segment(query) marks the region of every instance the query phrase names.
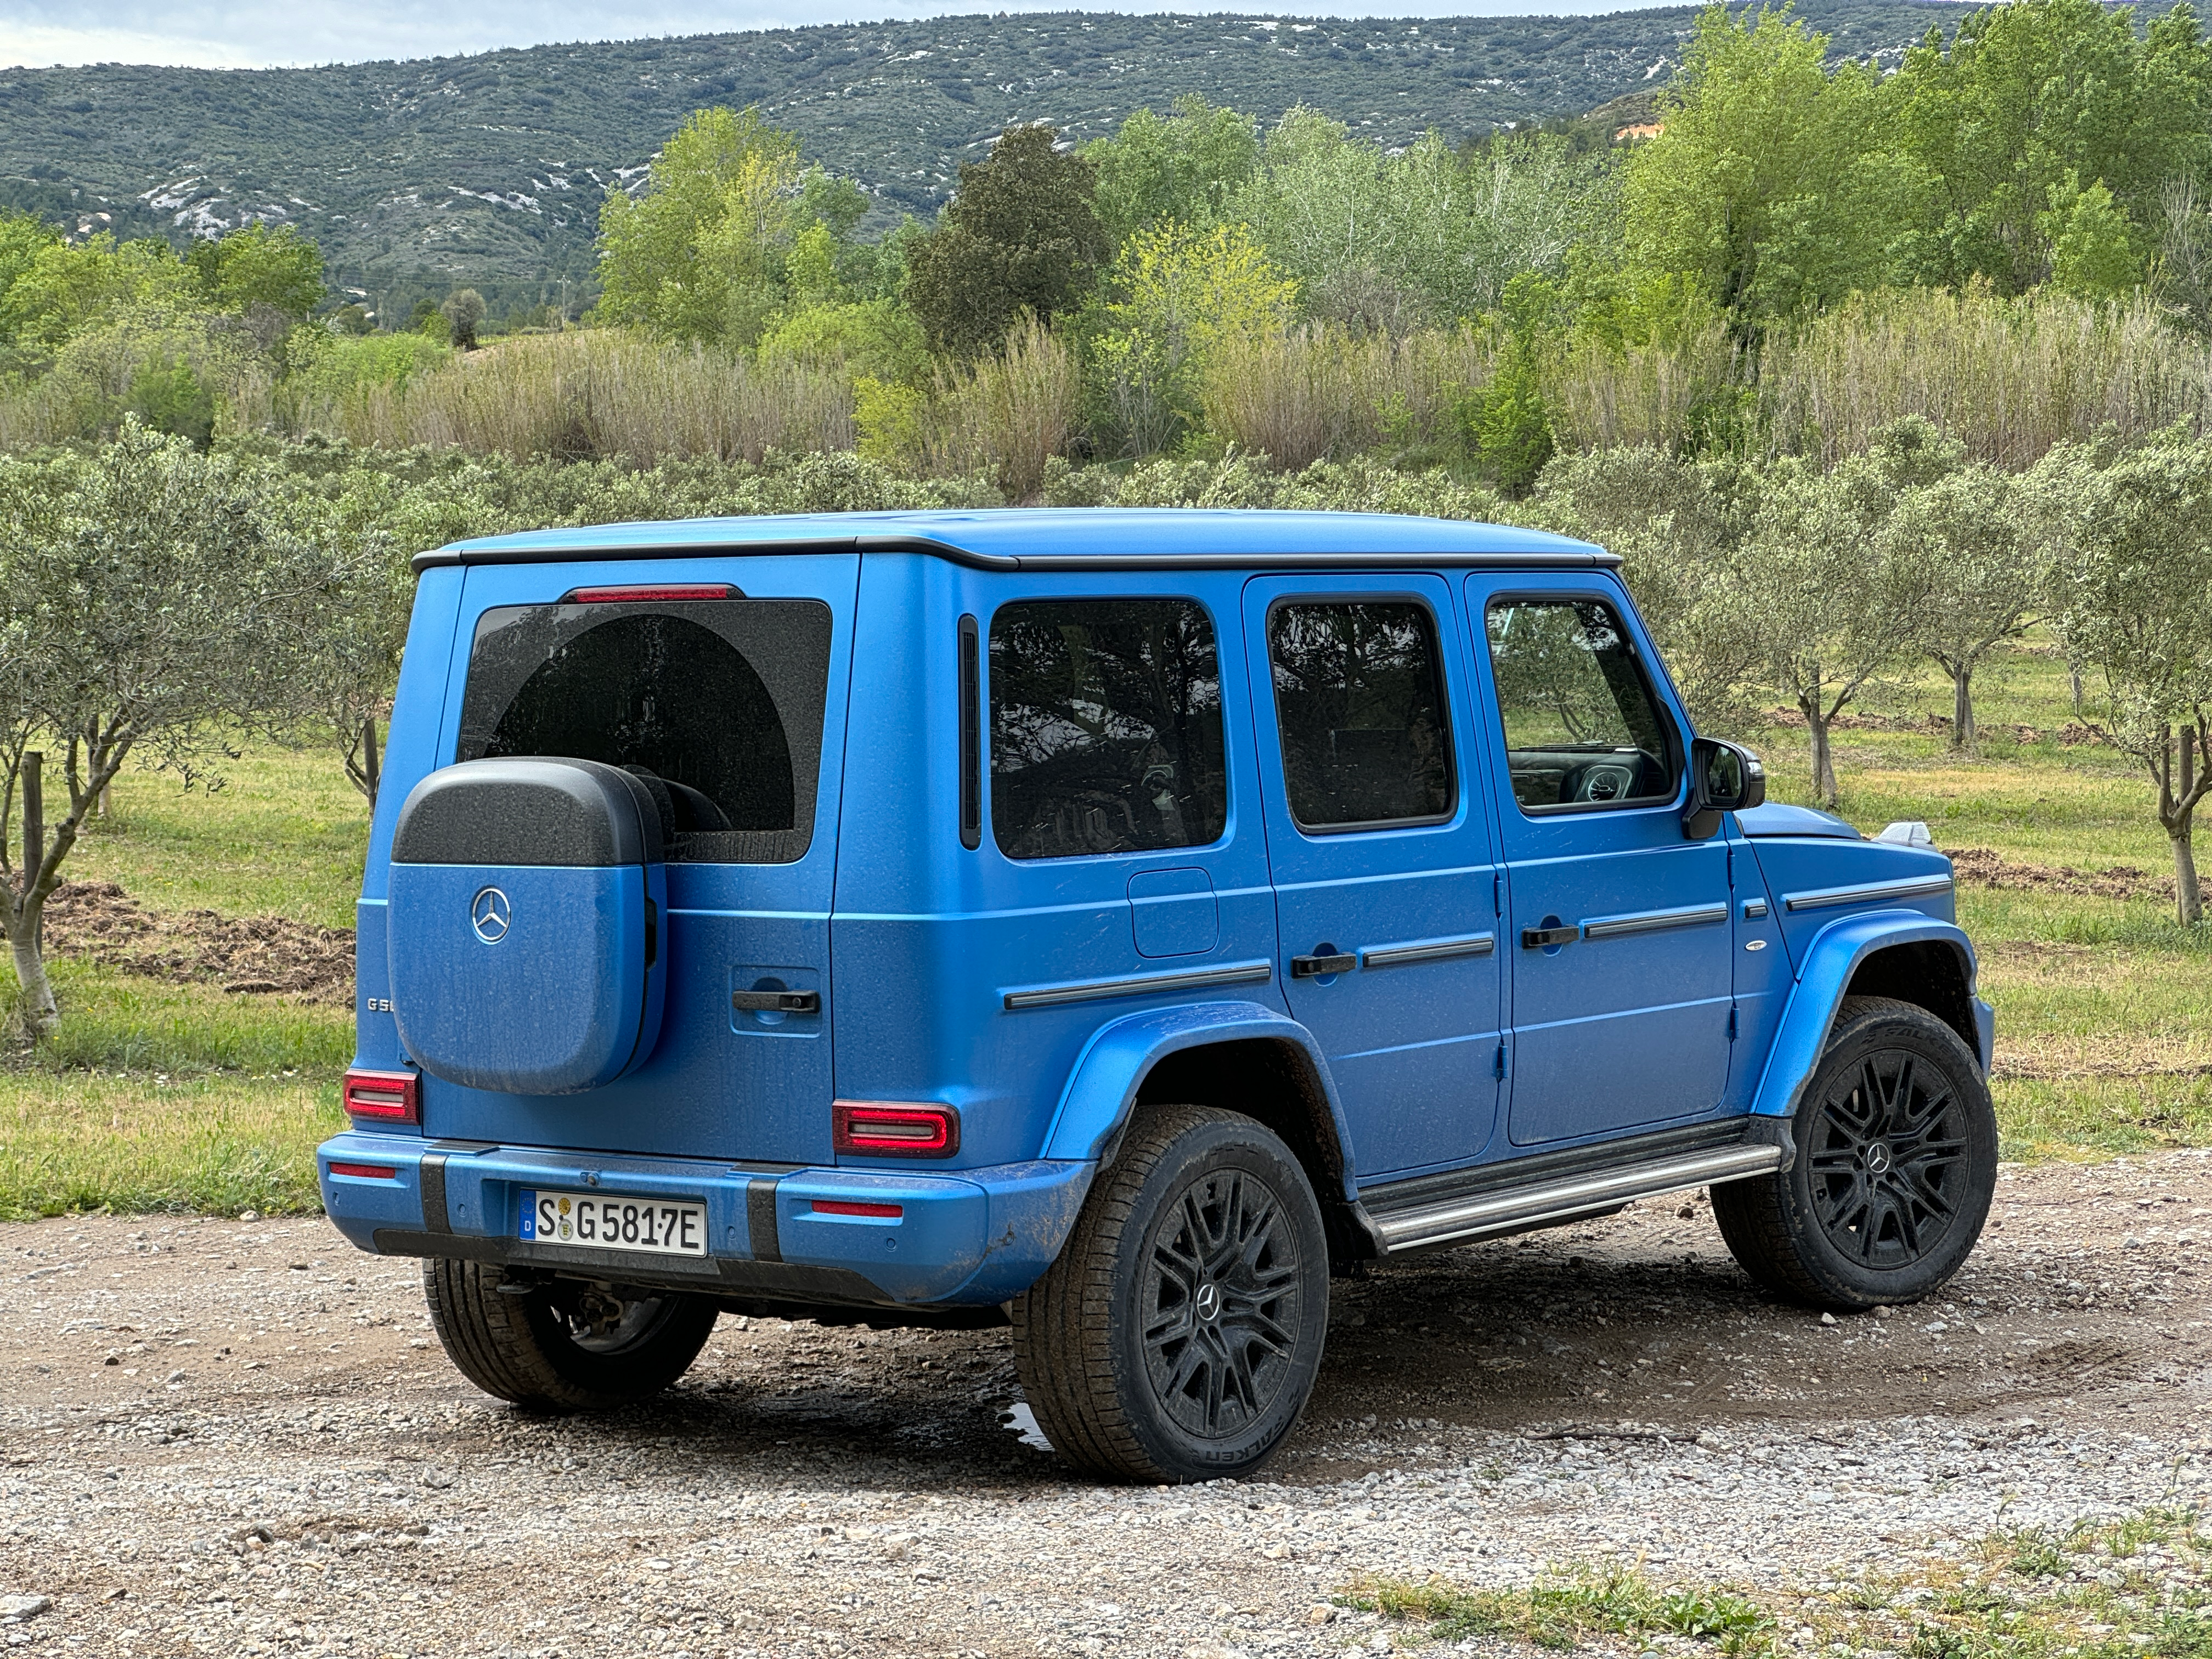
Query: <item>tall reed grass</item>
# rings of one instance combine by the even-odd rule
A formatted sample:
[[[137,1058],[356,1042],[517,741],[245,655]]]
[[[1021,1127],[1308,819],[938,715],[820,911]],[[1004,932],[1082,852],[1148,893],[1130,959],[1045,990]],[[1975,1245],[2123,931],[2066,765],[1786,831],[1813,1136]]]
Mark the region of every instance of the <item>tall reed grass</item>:
[[[1032,317],[1024,316],[1010,331],[1002,351],[965,367],[940,370],[928,395],[922,422],[925,466],[931,471],[956,476],[988,471],[1009,501],[1020,503],[1039,496],[1051,459],[1068,453],[1080,414],[1080,372],[1073,352]]]
[[[1311,325],[1229,343],[1216,352],[1206,372],[1203,405],[1208,428],[1243,451],[1266,455],[1278,466],[1297,471],[1315,462],[1382,449],[1450,447],[1464,436],[1466,400],[1491,378],[1493,353],[1487,340],[1473,330],[1353,334],[1333,325]]]
[[[2108,425],[2131,439],[2185,420],[2203,431],[2212,419],[2212,345],[2171,327],[2149,301],[2102,304],[2044,292],[2008,301],[1981,289],[1959,293],[1915,289],[1859,296],[1790,334],[1769,340],[1759,369],[1759,401],[1773,447],[1814,456],[1827,465],[1863,448],[1873,430],[1905,415],[1923,414],[1966,445],[1972,458],[2014,469],[2030,465],[2057,442],[2089,438]]]

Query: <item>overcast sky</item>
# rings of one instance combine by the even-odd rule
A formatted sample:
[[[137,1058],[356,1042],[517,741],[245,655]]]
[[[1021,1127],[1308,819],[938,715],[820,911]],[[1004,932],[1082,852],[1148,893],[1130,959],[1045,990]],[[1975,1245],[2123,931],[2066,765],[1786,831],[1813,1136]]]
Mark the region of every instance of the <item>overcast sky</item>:
[[[997,10],[986,0],[732,0],[719,5],[689,0],[656,3],[611,0],[582,14],[518,0],[475,0],[474,3],[407,0],[342,4],[328,0],[235,0],[234,4],[178,0],[158,5],[125,3],[124,0],[74,0],[73,3],[0,0],[0,66],[118,62],[214,67],[245,67],[441,56],[577,39],[618,40]],[[1632,0],[1334,0],[1325,4],[1219,6],[1209,9],[1340,16],[1585,14],[1635,9]],[[1012,10],[1194,11],[1194,4],[1088,3],[1086,0],[1057,0]]]

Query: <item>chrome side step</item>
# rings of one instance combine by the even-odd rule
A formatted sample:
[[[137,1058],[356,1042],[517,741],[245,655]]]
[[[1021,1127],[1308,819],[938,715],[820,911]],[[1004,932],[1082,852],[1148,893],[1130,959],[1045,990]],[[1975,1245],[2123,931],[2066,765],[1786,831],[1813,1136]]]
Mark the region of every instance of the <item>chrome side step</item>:
[[[1442,1198],[1424,1205],[1368,1215],[1386,1254],[1473,1240],[1607,1212],[1632,1200],[1762,1174],[1781,1167],[1786,1157],[1784,1147],[1772,1144],[1738,1144],[1459,1198]]]

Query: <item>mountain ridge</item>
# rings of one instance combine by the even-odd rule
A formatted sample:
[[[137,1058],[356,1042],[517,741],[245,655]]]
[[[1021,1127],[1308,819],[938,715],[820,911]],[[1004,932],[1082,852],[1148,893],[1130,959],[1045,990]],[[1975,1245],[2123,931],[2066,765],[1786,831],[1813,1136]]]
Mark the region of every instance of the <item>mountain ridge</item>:
[[[936,211],[958,176],[1009,121],[1051,120],[1076,140],[1103,136],[1134,109],[1193,92],[1268,121],[1305,102],[1387,145],[1406,144],[1432,126],[1455,141],[1519,121],[1576,114],[1665,81],[1698,10],[1686,6],[1593,16],[1331,20],[1245,15],[1006,14],[511,49],[456,58],[245,71],[118,66],[0,70],[0,204],[40,213],[74,234],[208,235],[257,218],[297,224],[323,246],[333,284],[384,301],[471,282],[501,306],[576,293],[590,283],[597,208],[605,191],[630,185],[684,114],[706,104],[750,105],[798,136],[805,155],[866,185],[883,220]],[[1892,61],[1932,25],[1949,28],[1966,9],[1943,0],[1805,0],[1799,10],[1831,37],[1836,55]]]

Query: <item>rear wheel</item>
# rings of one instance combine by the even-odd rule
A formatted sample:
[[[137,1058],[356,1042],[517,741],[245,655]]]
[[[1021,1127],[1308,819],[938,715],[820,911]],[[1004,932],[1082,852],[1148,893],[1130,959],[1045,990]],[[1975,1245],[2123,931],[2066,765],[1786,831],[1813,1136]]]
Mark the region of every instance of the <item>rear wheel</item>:
[[[1791,1127],[1798,1151],[1792,1164],[1773,1174],[1715,1187],[1711,1195],[1717,1221],[1738,1263],[1767,1287],[1814,1306],[1847,1311],[1917,1300],[1937,1290],[1957,1273],[1979,1237],[1994,1192],[1999,1141],[1989,1092],[1974,1056],[1954,1030],[1924,1008],[1886,998],[1850,998],[1842,1004],[1826,1050],[1806,1088]]]
[[[1117,1159],[1092,1188],[1070,1238],[1046,1276],[1012,1304],[1015,1359],[1032,1413],[1058,1453],[1078,1470],[1112,1479],[1176,1482],[1243,1475],[1277,1449],[1301,1415],[1319,1368],[1328,1319],[1328,1259],[1319,1208],[1304,1171],[1278,1137],[1251,1119],[1218,1109],[1176,1106],[1151,1112],[1132,1129]]]
[[[610,1288],[564,1280],[501,1289],[502,1269],[466,1261],[433,1258],[423,1264],[426,1297],[434,1328],[449,1358],[471,1382],[488,1394],[533,1409],[562,1412],[604,1409],[635,1401],[670,1386],[692,1364],[714,1325],[719,1309],[706,1298],[674,1292],[628,1297]]]

